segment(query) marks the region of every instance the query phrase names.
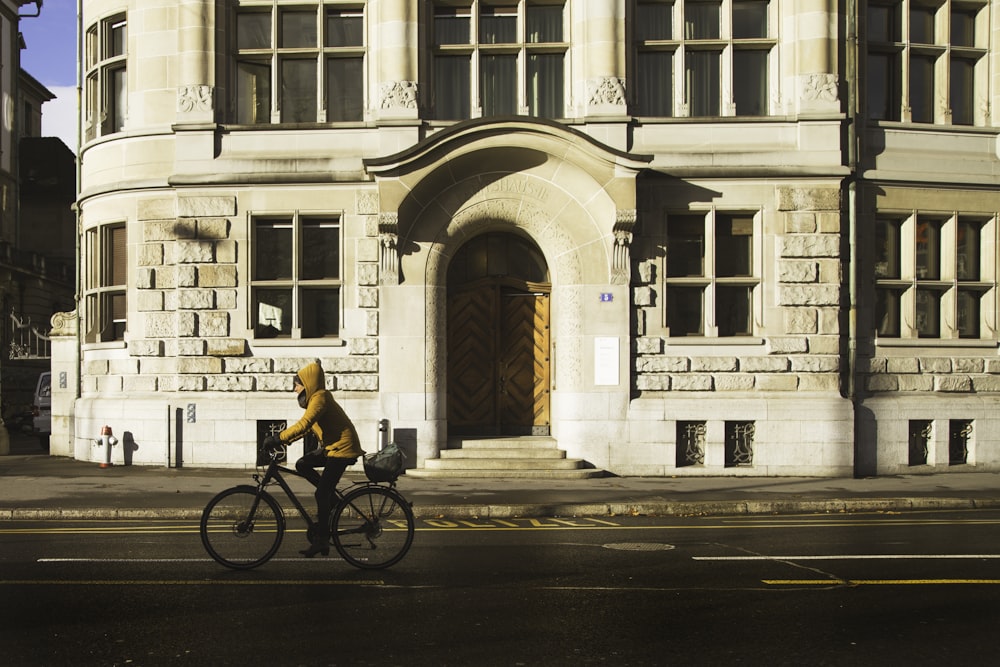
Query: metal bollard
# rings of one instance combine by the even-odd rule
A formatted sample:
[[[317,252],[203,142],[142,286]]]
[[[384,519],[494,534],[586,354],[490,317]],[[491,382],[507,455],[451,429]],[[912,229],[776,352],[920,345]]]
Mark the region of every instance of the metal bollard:
[[[386,419],[381,419],[378,424],[379,436],[379,451],[385,448],[389,443],[390,420]]]

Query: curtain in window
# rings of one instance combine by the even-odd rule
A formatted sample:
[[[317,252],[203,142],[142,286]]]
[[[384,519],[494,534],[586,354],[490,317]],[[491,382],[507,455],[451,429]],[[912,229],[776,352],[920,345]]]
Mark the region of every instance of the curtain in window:
[[[563,54],[535,54],[528,57],[528,100],[529,112],[532,116],[547,118],[560,118],[564,116],[563,105]]]
[[[437,119],[448,120],[458,120],[470,118],[471,95],[470,76],[470,61],[469,56],[462,56],[437,56],[434,60],[435,114]]]
[[[300,122],[317,122],[317,66],[316,59],[286,59],[281,62],[281,121],[285,123]]]
[[[239,62],[237,66],[237,100],[236,109],[237,123],[242,124],[268,123],[270,119],[270,67],[265,64],[249,62]]]
[[[690,116],[718,116],[720,109],[720,53],[715,51],[689,51],[686,55],[687,59],[686,72],[686,90]]]
[[[768,52],[764,51],[744,50],[738,50],[733,52],[733,82],[735,110],[738,116],[760,116],[767,115],[768,83],[767,73],[768,61]]]
[[[563,5],[528,5],[526,23],[527,41],[531,43],[557,43],[563,41]]]
[[[640,52],[638,56],[638,74],[637,78],[639,114],[645,116],[668,117],[673,115],[673,83],[672,79],[673,65],[673,53],[664,51]]]
[[[952,123],[959,125],[974,125],[974,75],[975,65],[974,61],[953,58],[951,62],[950,95],[950,102],[952,114]]]
[[[327,120],[331,122],[344,121],[359,121],[363,119],[363,58],[332,58],[327,61]]]
[[[480,87],[483,116],[511,115],[517,112],[517,86],[516,55],[484,55],[480,61]]]

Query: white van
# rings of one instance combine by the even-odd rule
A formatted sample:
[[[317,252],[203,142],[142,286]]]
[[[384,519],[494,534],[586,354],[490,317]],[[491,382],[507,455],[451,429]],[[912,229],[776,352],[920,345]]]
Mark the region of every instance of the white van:
[[[51,432],[51,372],[43,372],[39,378],[35,390],[32,408],[34,429],[41,439],[46,440]]]

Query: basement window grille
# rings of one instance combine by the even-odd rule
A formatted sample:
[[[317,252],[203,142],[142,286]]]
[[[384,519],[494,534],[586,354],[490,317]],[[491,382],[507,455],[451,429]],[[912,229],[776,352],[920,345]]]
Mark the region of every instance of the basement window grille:
[[[973,432],[973,420],[950,420],[949,427],[949,465],[962,465],[968,463],[968,449],[969,441]]]
[[[703,465],[705,458],[705,447],[707,427],[705,421],[678,421],[676,425],[677,457],[676,467]]]
[[[909,420],[909,466],[915,466],[926,465],[928,462],[928,457],[929,443],[933,432],[932,421],[928,420]]]
[[[725,467],[744,467],[753,465],[755,427],[755,423],[751,421],[735,421],[725,423],[726,449]]]
[[[257,467],[264,466],[268,466],[271,461],[268,453],[264,451],[263,442],[266,437],[271,436],[276,436],[288,426],[286,420],[257,420],[256,425],[257,444],[256,463]]]

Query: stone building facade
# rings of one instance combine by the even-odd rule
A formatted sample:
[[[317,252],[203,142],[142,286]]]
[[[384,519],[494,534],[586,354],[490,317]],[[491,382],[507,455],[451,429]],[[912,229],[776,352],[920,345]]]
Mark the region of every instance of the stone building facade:
[[[55,321],[53,452],[94,461],[104,455],[94,441],[106,423],[124,443],[115,456],[137,464],[249,466],[260,434],[299,413],[289,394],[292,372],[316,357],[371,450],[383,417],[412,454],[413,473],[434,469],[466,437],[546,438],[582,466],[624,475],[839,475],[1000,469],[1000,444],[991,439],[1000,371],[997,355],[997,213],[1000,208],[994,103],[998,57],[989,47],[1000,27],[1000,2],[883,0],[835,5],[815,0],[508,0],[238,0],[87,0],[83,4],[80,306]]]

